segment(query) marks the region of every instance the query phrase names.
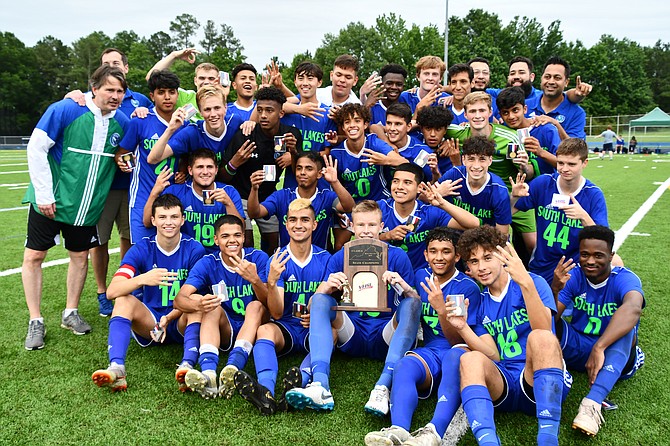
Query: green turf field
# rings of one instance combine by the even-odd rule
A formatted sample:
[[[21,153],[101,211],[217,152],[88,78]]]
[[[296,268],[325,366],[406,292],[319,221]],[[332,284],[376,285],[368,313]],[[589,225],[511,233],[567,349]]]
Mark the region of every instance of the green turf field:
[[[330,445],[361,445],[366,432],[390,425],[390,421],[374,418],[362,410],[383,363],[349,359],[337,354],[333,362],[331,383],[336,405],[333,413],[282,413],[270,418],[261,417],[253,407],[241,399],[205,401],[196,394],[179,394],[173,374],[182,352],[174,345],[145,351],[132,342],[127,360],[129,391],[114,395],[95,386],[89,377],[94,370],[107,366],[106,344],[108,319],[98,317],[94,281],[90,273],[79,310],[94,327],[90,335],[77,337],[59,327],[60,313],[65,303],[65,264],[44,269],[43,315],[48,329],[45,349],[32,352],[23,349],[28,317],[19,273],[0,277],[2,326],[0,333],[0,377],[0,444],[105,444]],[[647,356],[645,366],[632,380],[619,384],[610,396],[621,408],[605,414],[606,423],[597,438],[589,440],[570,429],[570,423],[587,388],[585,375],[575,374],[575,384],[563,410],[561,445],[634,445],[665,444],[670,427],[670,405],[665,394],[670,385],[670,331],[665,320],[670,311],[667,250],[670,245],[670,194],[667,190],[634,231],[642,235],[630,235],[619,252],[628,266],[641,277],[648,304],[641,320],[640,343]],[[670,156],[617,156],[614,161],[592,160],[584,174],[602,188],[608,201],[610,226],[618,230],[670,174]],[[27,210],[5,210],[25,206],[20,203],[28,181],[25,151],[0,151],[0,242],[3,246],[0,271],[21,267]],[[517,414],[496,416],[500,437],[505,445],[534,444],[536,434],[536,419]],[[429,422],[436,399],[419,402],[412,429]],[[301,358],[293,356],[280,360],[280,372],[300,363]],[[66,257],[62,247],[50,250],[47,261]],[[469,432],[459,444],[477,444]],[[118,254],[112,255],[111,266],[118,263]]]

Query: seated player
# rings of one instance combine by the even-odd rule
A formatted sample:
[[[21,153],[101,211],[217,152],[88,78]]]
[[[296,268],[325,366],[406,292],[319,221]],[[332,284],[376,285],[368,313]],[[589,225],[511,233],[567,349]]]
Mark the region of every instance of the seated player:
[[[188,278],[175,299],[175,307],[187,314],[197,312],[202,312],[200,335],[199,363],[202,370],[193,369],[187,370],[184,380],[187,386],[207,399],[220,396],[228,400],[234,394],[233,375],[239,369],[243,369],[251,352],[258,327],[269,319],[265,305],[267,300],[266,267],[268,256],[264,252],[251,248],[244,248],[244,221],[235,215],[225,215],[218,218],[214,225],[214,240],[220,252],[204,256],[191,270]],[[216,373],[219,361],[219,350],[230,351],[227,363],[221,373],[218,388]],[[214,297],[222,298],[221,305],[203,313],[202,303]],[[216,290],[216,286],[224,286],[226,291]]]
[[[405,87],[405,82],[408,74],[403,66],[396,64],[387,64],[382,67],[379,72],[381,79],[381,89],[379,93],[383,96],[370,107],[371,119],[371,123],[383,126],[386,124],[387,112],[390,107],[398,102],[399,98]],[[412,114],[410,108],[410,121]],[[370,94],[368,99],[373,96]]]
[[[295,164],[298,186],[294,189],[284,188],[274,192],[264,201],[259,204],[258,199],[258,190],[264,179],[264,173],[260,171],[253,173],[251,179],[252,187],[249,195],[248,206],[249,218],[264,218],[270,216],[274,216],[281,222],[279,226],[279,242],[282,247],[288,245],[290,239],[286,227],[287,214],[290,203],[297,198],[304,198],[309,200],[316,213],[317,228],[312,235],[312,243],[320,248],[325,249],[331,225],[335,211],[340,212],[351,212],[354,205],[353,199],[347,190],[341,184],[337,176],[337,161],[333,161],[331,156],[323,157],[318,152],[309,151],[299,153],[296,158]],[[323,189],[318,186],[319,182],[324,177],[332,189]]]
[[[505,184],[500,177],[488,170],[492,163],[493,155],[495,151],[495,143],[483,136],[472,136],[464,141],[462,145],[462,166],[453,167],[440,178],[437,187],[438,193],[443,196],[451,203],[466,210],[478,218],[481,225],[489,224],[507,236],[512,219],[509,193]]]
[[[110,364],[108,368],[95,371],[91,377],[97,386],[109,386],[112,391],[127,390],[125,363],[126,355],[132,335],[141,347],[146,347],[153,344],[168,343],[184,343],[184,355],[175,376],[180,384],[180,390],[184,390],[182,378],[186,370],[194,365],[196,361],[200,326],[200,313],[183,314],[174,308],[172,302],[190,271],[205,253],[201,244],[179,232],[184,223],[183,206],[175,195],[166,194],[155,200],[152,209],[152,222],[157,230],[157,235],[144,238],[134,245],[124,257],[107,290],[107,298],[115,301],[114,309],[109,323],[108,352]],[[164,332],[162,336],[155,340],[153,331],[156,326]]]
[[[334,404],[329,382],[331,356],[333,348],[333,330],[336,330],[337,346],[341,351],[351,356],[384,359],[384,368],[365,406],[367,412],[381,416],[387,414],[389,409],[389,393],[395,364],[415,343],[418,329],[421,303],[415,290],[403,278],[413,279],[411,264],[405,252],[395,246],[388,246],[388,269],[382,277],[385,283],[402,287],[402,294],[391,285],[388,290],[386,305],[392,312],[347,312],[330,310],[337,301],[330,295],[341,289],[348,279],[344,273],[344,249],[336,252],[328,264],[327,273],[328,280],[320,285],[310,301],[310,314],[309,337],[310,355],[302,364],[311,367],[312,381],[304,388],[295,388],[286,393],[288,404],[298,409],[333,410]],[[383,226],[381,212],[376,202],[365,200],[356,205],[352,213],[354,233],[357,239],[378,239]]]
[[[426,194],[430,200],[430,205],[417,200],[423,177],[422,171],[419,166],[409,163],[404,163],[396,168],[391,185],[391,199],[377,201],[381,210],[384,227],[378,238],[406,251],[415,270],[427,266],[424,252],[426,248],[425,240],[429,231],[436,227],[445,226],[461,230],[477,227],[479,223],[479,219],[467,211],[443,199],[441,195],[433,190],[426,190]]]
[[[640,280],[632,271],[622,267],[613,267],[612,263],[615,234],[611,229],[598,225],[583,228],[579,234],[579,266],[570,272],[574,265],[570,260],[557,266],[552,288],[557,299],[556,330],[567,366],[572,369],[588,373],[590,391],[581,401],[578,413],[571,426],[591,436],[596,435],[604,421],[601,411],[602,402],[612,390],[616,381],[631,378],[644,363],[645,356],[638,344],[639,317],[646,303]],[[560,318],[566,307],[573,307],[571,322]]]
[[[551,289],[542,278],[526,271],[521,260],[510,244],[503,248],[507,238],[489,225],[464,232],[456,248],[475,279],[484,287],[474,329],[463,323],[456,329],[471,350],[460,357],[461,400],[478,445],[500,445],[493,418],[494,409],[507,412],[522,412],[538,418],[537,443],[541,445],[557,445],[562,403],[568,392],[573,378],[565,371],[560,348],[553,329],[553,315],[556,311]]]
[[[545,174],[525,185],[520,177],[512,193],[512,212],[535,209],[535,220],[540,237],[530,262],[529,270],[543,277],[551,285],[555,267],[563,256],[576,262],[579,256],[578,234],[582,228],[596,224],[607,226],[608,217],[605,198],[601,189],[581,175],[588,162],[588,148],[586,142],[577,138],[568,138],[560,143],[557,152],[557,173],[551,175]]]
[[[480,294],[478,284],[456,269],[456,263],[459,259],[456,249],[459,233],[452,229],[438,227],[428,233],[424,255],[429,267],[417,269],[414,280],[423,287],[418,291],[422,301],[421,323],[424,337],[424,346],[411,351],[396,364],[391,392],[391,426],[380,431],[368,433],[365,438],[366,445],[394,444],[419,445],[430,444],[438,446],[453,416],[460,405],[459,358],[466,351],[460,346],[451,347],[463,341],[448,321],[451,308],[446,305],[459,293],[468,303],[468,323],[474,325]],[[435,389],[440,396],[431,422],[409,436],[411,421],[419,399],[426,399]]]
[[[149,226],[150,212],[154,200],[162,194],[168,193],[177,196],[185,207],[185,223],[182,229],[183,233],[192,237],[201,243],[209,253],[219,253],[219,248],[215,245],[214,233],[214,223],[222,215],[231,214],[244,219],[244,212],[239,194],[233,186],[214,181],[218,171],[216,156],[210,149],[198,149],[190,154],[189,158],[188,173],[193,179],[182,184],[169,184],[169,180],[172,176],[172,171],[166,168],[160,173],[144,207],[144,226]]]
[[[558,131],[554,125],[550,123],[542,125],[532,125],[531,120],[526,117],[528,109],[525,104],[524,91],[519,87],[508,87],[499,92],[496,101],[500,114],[505,124],[513,130],[528,129],[530,136],[526,136],[523,140],[519,137],[524,149],[536,158],[540,174],[551,174],[556,172],[556,150],[561,141]]]
[[[278,369],[277,357],[297,352],[306,353],[309,319],[309,315],[300,313],[300,317],[296,316],[295,304],[305,306],[312,294],[324,279],[330,253],[311,244],[312,233],[317,227],[314,209],[308,199],[298,198],[289,205],[286,226],[291,241],[285,248],[277,250],[268,263],[267,272],[267,286],[268,290],[267,305],[272,320],[260,326],[257,331],[256,341],[253,351],[257,380],[242,370],[237,371],[234,376],[235,387],[242,397],[258,408],[262,415],[273,415],[277,409],[286,409],[284,397],[286,391],[300,384],[300,370],[295,366],[288,370],[283,381],[284,392],[280,398],[275,398],[275,391]]]
[[[416,121],[420,128],[420,135],[424,142],[437,156],[437,166],[432,161],[429,167],[431,168],[431,177],[436,174],[438,177],[450,169],[454,165],[458,165],[460,162],[458,150],[454,145],[453,141],[446,139],[447,131],[453,119],[453,114],[447,109],[443,107],[425,107],[418,112]]]

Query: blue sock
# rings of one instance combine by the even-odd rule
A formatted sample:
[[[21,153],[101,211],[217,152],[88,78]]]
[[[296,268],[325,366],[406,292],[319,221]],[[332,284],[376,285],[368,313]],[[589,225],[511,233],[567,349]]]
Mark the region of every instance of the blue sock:
[[[385,386],[390,389],[392,382],[393,372],[395,365],[415,343],[417,333],[420,319],[421,301],[415,298],[405,298],[401,302],[396,313],[396,318],[398,325],[390,343],[383,370],[381,375],[376,384]]]
[[[479,385],[471,385],[464,388],[461,392],[461,396],[463,407],[468,419],[474,435],[479,445],[499,445],[493,416],[494,412],[492,400],[488,390],[485,386]]]
[[[126,355],[130,341],[131,335],[131,326],[132,324],[130,320],[120,316],[115,316],[109,320],[108,347],[108,351],[109,363],[113,362],[120,365],[124,365]]]
[[[278,362],[274,342],[268,339],[258,339],[254,347],[253,353],[258,382],[269,390],[274,397],[275,392],[275,388],[278,369]]]
[[[329,390],[330,361],[333,349],[333,337],[331,325],[331,321],[335,319],[335,311],[331,310],[331,307],[336,304],[334,300],[331,296],[320,293],[315,293],[311,298],[310,313],[309,343],[310,347],[312,378],[313,382],[320,382],[323,387]]]
[[[217,369],[219,361],[218,348],[211,344],[203,344],[200,348],[200,355],[198,360],[202,372],[209,370],[213,370],[215,373]]]
[[[460,357],[466,352],[460,348],[453,348],[445,352],[442,358],[442,374],[437,393],[438,399],[433,417],[431,421],[440,437],[443,437],[449,425],[461,403],[460,386]]]
[[[423,364],[417,357],[411,356],[404,356],[397,364],[397,369],[393,376],[393,383],[390,396],[391,404],[391,419],[392,425],[402,427],[409,432],[413,415],[418,403],[418,392],[417,387],[425,381],[426,377],[425,369]]]
[[[181,362],[186,362],[193,366],[196,364],[199,354],[200,332],[201,322],[195,322],[188,325],[185,330],[184,337],[183,357]]]
[[[631,331],[609,346],[605,351],[605,358],[602,369],[599,371],[587,397],[600,404],[611,391],[615,384],[619,379],[623,370],[627,363],[631,352],[631,348],[636,331],[632,330]]]
[[[313,375],[311,365],[311,354],[307,354],[303,360],[300,365],[301,376],[302,380],[301,387],[306,387],[312,380]]]
[[[248,353],[241,347],[234,347],[229,355],[227,362],[227,365],[234,365],[238,370],[242,370],[245,366],[248,360]]]
[[[536,404],[536,415],[538,419],[538,432],[537,439],[538,445],[558,446],[558,436],[560,421],[563,390],[563,370],[558,368],[547,368],[534,371],[533,377],[535,381],[533,386]]]

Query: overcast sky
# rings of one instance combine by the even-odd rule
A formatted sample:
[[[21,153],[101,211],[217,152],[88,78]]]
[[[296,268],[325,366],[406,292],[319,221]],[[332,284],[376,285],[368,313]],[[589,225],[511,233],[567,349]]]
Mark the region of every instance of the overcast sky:
[[[29,47],[45,36],[51,35],[68,44],[95,31],[102,31],[111,36],[120,31],[133,29],[138,35],[148,37],[156,31],[169,32],[169,24],[178,14],[187,13],[194,15],[203,25],[208,19],[231,26],[244,47],[248,61],[260,67],[274,55],[289,64],[294,54],[308,50],[312,52],[319,46],[325,33],[336,33],[352,21],[360,21],[371,27],[379,15],[392,12],[401,16],[408,24],[415,23],[421,26],[433,24],[444,30],[445,0],[387,0],[380,2],[353,0],[258,0],[195,2],[164,0],[116,0],[108,2],[96,2],[88,0],[62,0],[47,6],[43,0],[18,0],[5,7],[0,18],[0,31],[12,32]],[[573,0],[552,1],[498,0],[471,1],[449,2],[449,15],[464,17],[470,9],[480,8],[498,15],[504,26],[516,16],[534,17],[546,27],[554,20],[560,20],[564,39],[568,41],[580,40],[588,47],[596,43],[602,34],[610,34],[618,38],[628,38],[643,45],[652,45],[658,40],[670,43],[670,3],[666,0],[654,0],[642,2],[611,0],[600,8],[595,1]],[[204,7],[211,5],[211,9],[205,13]],[[202,28],[197,39],[202,38]]]

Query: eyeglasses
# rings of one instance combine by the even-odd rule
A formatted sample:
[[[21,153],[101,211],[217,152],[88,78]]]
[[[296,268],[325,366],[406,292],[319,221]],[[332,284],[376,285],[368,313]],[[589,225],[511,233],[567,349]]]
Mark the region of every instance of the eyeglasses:
[[[474,75],[485,75],[485,76],[490,74],[490,72],[486,70],[475,70],[473,71]]]

